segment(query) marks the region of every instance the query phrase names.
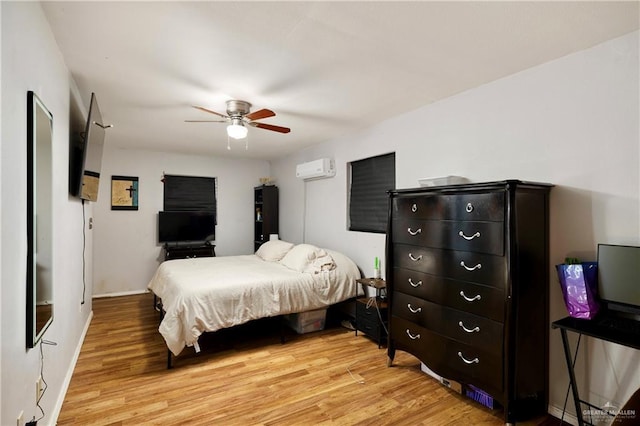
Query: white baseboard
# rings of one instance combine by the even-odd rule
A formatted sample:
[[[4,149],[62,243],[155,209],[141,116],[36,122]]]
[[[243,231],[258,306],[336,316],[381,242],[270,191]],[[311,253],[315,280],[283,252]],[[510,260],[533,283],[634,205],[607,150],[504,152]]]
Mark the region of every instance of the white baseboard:
[[[570,413],[564,412],[564,415],[562,409],[551,405],[548,405],[548,413],[559,419],[563,419],[563,421],[570,424],[574,426],[578,426],[578,420],[576,416]]]
[[[93,299],[103,298],[116,297],[123,296],[136,295],[149,293],[149,290],[132,290],[134,291],[119,292],[113,293],[109,293],[93,295]]]
[[[93,317],[93,311],[91,311],[88,317],[75,351],[69,368],[62,384],[61,390],[53,410],[51,418],[52,420],[52,425],[57,424],[57,420],[61,411],[62,406],[78,359],[89,327]]]

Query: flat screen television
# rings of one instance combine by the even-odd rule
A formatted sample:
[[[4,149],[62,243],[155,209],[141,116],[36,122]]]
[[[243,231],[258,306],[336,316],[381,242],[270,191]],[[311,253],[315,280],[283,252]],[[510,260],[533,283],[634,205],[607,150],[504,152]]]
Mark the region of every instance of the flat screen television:
[[[104,126],[101,114],[95,93],[92,93],[89,110],[83,129],[74,132],[73,128],[77,126],[72,123],[72,141],[69,184],[71,194],[85,200],[93,201],[97,201],[100,176],[105,135],[105,129],[112,126]]]
[[[161,243],[205,243],[215,240],[215,213],[207,211],[160,211],[158,218],[158,241]]]
[[[599,297],[607,310],[630,314],[640,315],[640,247],[634,246],[599,244],[597,253],[598,269],[598,285]]]

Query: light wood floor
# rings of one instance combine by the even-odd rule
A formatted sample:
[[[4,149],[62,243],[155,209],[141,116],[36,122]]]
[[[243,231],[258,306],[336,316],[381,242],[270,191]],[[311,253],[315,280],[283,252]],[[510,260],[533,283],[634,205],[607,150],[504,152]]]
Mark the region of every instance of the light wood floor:
[[[303,335],[287,334],[287,343],[280,344],[278,328],[271,323],[261,324],[209,334],[202,344],[202,352],[196,356],[189,347],[174,361],[175,369],[166,370],[166,347],[158,331],[158,313],[152,309],[152,295],[146,295],[93,300],[94,317],[89,329],[58,420],[58,425],[130,425],[151,424],[174,425],[357,425],[503,425],[501,413],[492,412],[444,387],[420,371],[418,359],[399,351],[391,369],[386,366],[386,351],[367,338],[340,327]],[[526,425],[558,425],[558,420],[544,417]]]

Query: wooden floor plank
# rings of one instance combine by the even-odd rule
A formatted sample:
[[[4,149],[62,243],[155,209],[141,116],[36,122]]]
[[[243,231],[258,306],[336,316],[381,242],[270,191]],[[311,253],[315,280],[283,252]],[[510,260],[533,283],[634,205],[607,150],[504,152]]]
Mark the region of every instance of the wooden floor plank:
[[[174,361],[175,369],[166,370],[166,345],[157,330],[159,322],[158,313],[152,309],[152,296],[147,294],[93,300],[94,316],[83,345],[58,421],[58,425],[139,425],[143,424],[174,425],[409,425],[503,425],[501,413],[487,409],[447,388],[420,371],[418,359],[399,350],[391,368],[386,366],[386,351],[366,337],[340,327],[302,335],[290,332],[284,345],[280,344],[280,328],[269,322],[214,333],[201,338],[202,353],[196,355],[190,347]],[[547,416],[522,424],[532,426],[559,424],[551,417]]]

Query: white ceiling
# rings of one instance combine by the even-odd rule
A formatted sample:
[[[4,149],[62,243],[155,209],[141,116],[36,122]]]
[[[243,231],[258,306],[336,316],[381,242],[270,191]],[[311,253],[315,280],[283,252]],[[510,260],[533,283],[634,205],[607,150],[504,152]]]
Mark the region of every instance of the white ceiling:
[[[321,2],[46,2],[41,3],[70,71],[87,102],[90,92],[96,93],[105,123],[115,125],[107,134],[107,144],[132,148],[270,159],[370,126],[374,123],[638,29],[640,25],[639,2]],[[184,123],[185,119],[201,120],[218,118],[190,107],[197,104],[224,114],[227,99],[241,99],[253,103],[253,110],[271,108],[278,116],[260,121],[292,128],[291,134],[281,134],[255,128],[249,129],[249,150],[243,142],[234,142],[229,152],[224,123]]]

